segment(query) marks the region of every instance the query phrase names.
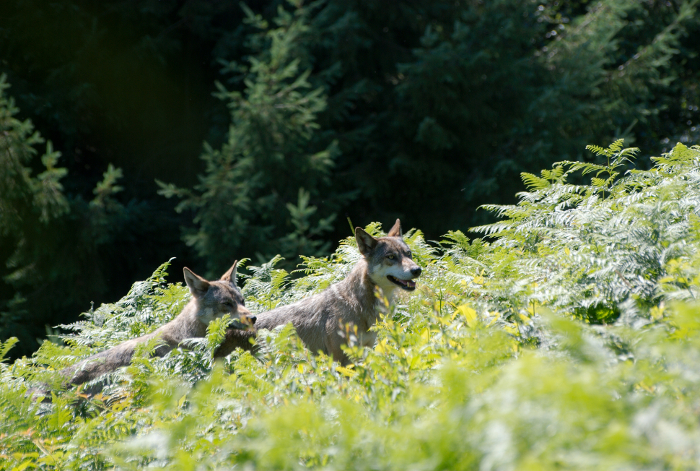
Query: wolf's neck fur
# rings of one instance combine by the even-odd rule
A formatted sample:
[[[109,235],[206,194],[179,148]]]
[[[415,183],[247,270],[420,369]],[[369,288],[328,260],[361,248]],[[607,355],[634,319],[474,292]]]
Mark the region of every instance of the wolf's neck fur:
[[[200,309],[197,298],[193,298],[183,309],[181,313],[174,319],[153,332],[151,335],[164,334],[169,338],[164,338],[165,342],[172,341],[176,341],[178,343],[187,338],[206,336],[207,326],[197,318],[197,314]]]
[[[382,299],[376,295],[379,294],[385,296],[390,303],[393,301],[394,293],[394,288],[381,288],[370,278],[368,262],[363,258],[357,264],[345,279],[329,288],[334,290],[334,293],[346,301],[350,307],[363,317],[371,326],[379,317],[379,310],[383,304]],[[379,287],[379,293],[376,292]]]

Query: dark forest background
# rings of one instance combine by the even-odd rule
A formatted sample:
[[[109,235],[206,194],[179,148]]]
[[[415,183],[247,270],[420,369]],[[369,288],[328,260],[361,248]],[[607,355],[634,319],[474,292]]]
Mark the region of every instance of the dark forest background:
[[[617,138],[657,156],[676,142],[698,142],[700,22],[695,1],[613,1],[439,0],[387,1],[331,0],[320,2],[185,0],[4,0],[0,8],[0,340],[16,335],[21,341],[14,354],[30,354],[55,325],[74,321],[94,303],[111,302],[122,296],[136,279],[144,279],[161,263],[174,256],[173,282],[184,264],[207,277],[219,277],[235,259],[246,257],[257,263],[280,253],[292,269],[301,255],[323,255],[355,225],[402,219],[405,228],[418,227],[433,241],[446,232],[488,222],[479,204],[512,202],[521,189],[520,172],[547,168],[555,161],[594,158],[583,149],[589,143],[604,145]]]

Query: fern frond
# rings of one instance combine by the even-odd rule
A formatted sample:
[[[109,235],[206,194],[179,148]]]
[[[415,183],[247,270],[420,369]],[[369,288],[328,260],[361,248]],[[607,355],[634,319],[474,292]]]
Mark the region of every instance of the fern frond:
[[[587,162],[563,161],[557,163],[557,165],[564,165],[568,166],[570,171],[574,172],[577,171],[581,171],[583,176],[589,173],[598,173],[602,171],[606,171],[609,169],[604,165]]]
[[[539,177],[533,174],[524,172],[521,174],[521,178],[529,190],[540,190],[545,189],[551,185],[551,184],[547,179]]]
[[[593,153],[597,155],[602,155],[606,154],[607,150],[607,149],[601,147],[596,145],[587,145],[585,148]]]
[[[15,337],[10,337],[5,341],[0,343],[0,363],[4,361],[6,354],[20,341]]]

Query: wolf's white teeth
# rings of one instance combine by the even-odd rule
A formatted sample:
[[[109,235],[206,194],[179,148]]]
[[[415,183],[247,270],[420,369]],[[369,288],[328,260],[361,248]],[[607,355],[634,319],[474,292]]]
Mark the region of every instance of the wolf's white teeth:
[[[415,282],[411,280],[406,280],[400,279],[391,275],[388,275],[387,278],[390,281],[403,288],[407,290],[411,290],[415,289]]]

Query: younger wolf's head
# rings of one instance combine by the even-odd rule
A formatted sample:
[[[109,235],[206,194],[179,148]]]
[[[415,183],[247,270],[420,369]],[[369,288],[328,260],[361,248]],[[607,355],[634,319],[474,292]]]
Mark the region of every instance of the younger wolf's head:
[[[400,221],[399,218],[385,237],[375,238],[359,227],[356,228],[355,234],[359,249],[368,265],[368,273],[371,280],[382,289],[387,296],[397,287],[407,291],[414,291],[417,284],[413,280],[419,276],[422,270],[412,259],[411,250],[403,240]]]
[[[236,284],[236,272],[238,260],[218,281],[209,281],[197,275],[188,268],[183,269],[185,281],[197,305],[196,315],[198,320],[206,325],[215,319],[221,318],[227,313],[236,323],[236,327],[252,326],[256,318],[244,305],[244,299]]]

